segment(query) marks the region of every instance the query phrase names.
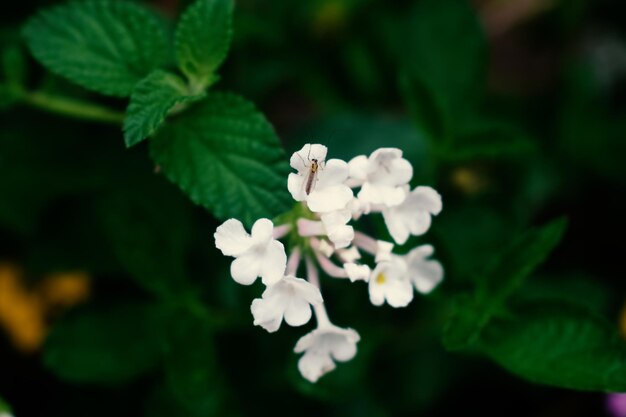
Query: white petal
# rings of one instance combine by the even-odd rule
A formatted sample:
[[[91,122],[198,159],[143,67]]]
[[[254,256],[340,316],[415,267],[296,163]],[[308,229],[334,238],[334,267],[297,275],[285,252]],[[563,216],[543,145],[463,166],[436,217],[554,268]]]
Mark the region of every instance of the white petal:
[[[324,188],[343,183],[348,179],[349,171],[348,165],[345,161],[337,159],[331,159],[322,166],[318,172],[318,180],[315,187]]]
[[[243,285],[251,285],[260,274],[262,265],[261,259],[256,252],[242,255],[234,260],[231,264],[231,275],[236,282]]]
[[[302,356],[298,362],[298,368],[304,378],[314,383],[323,375],[335,369],[336,366],[328,353],[307,352]]]
[[[396,206],[402,203],[406,199],[406,194],[402,187],[374,184],[376,183],[365,182],[358,194],[358,198],[363,204],[382,205],[389,207]]]
[[[434,247],[429,244],[425,244],[417,247],[408,252],[406,256],[408,264],[415,261],[420,261],[430,256],[434,253]]]
[[[371,303],[376,306],[380,306],[384,303],[385,299],[385,294],[383,286],[377,283],[377,279],[378,274],[373,272],[369,280],[369,284],[368,289]]]
[[[402,215],[392,208],[383,210],[383,217],[388,230],[390,234],[394,240],[397,244],[402,245],[408,240],[410,233],[408,227],[404,223]]]
[[[252,228],[251,235],[253,240],[255,244],[264,244],[268,242],[272,239],[273,233],[273,224],[271,220],[265,218],[257,219]]]
[[[317,186],[307,198],[307,204],[310,210],[316,212],[329,212],[343,209],[352,198],[353,194],[351,189],[345,185],[340,184],[321,189]]]
[[[396,279],[394,280],[390,280],[385,290],[385,296],[388,304],[395,308],[402,307],[406,307],[413,299],[413,287],[408,279]]]
[[[343,226],[334,228],[332,232],[328,234],[329,239],[335,244],[335,248],[339,249],[348,247],[352,242],[354,238],[354,230],[352,226]]]
[[[216,247],[221,250],[224,255],[229,256],[238,256],[248,250],[252,244],[252,241],[250,236],[245,230],[242,223],[238,220],[234,219],[229,219],[217,228],[214,235]]]
[[[323,145],[319,144],[305,144],[301,150],[293,153],[290,159],[290,163],[291,167],[295,169],[299,172],[307,171],[313,159],[317,159],[318,162],[322,162],[325,161],[327,153],[327,147]]]
[[[291,300],[284,313],[284,318],[287,323],[291,326],[295,327],[304,325],[311,319],[312,315],[310,304],[305,300],[301,298],[297,297]]]
[[[330,349],[333,358],[338,361],[345,362],[353,359],[357,352],[357,348],[356,343],[361,339],[357,332],[352,329],[341,329],[342,331],[341,337],[334,339],[337,341],[331,344]]]
[[[273,300],[255,299],[251,305],[251,309],[254,319],[254,324],[262,327],[270,333],[274,332],[278,330],[282,321],[283,317],[281,309],[277,308],[276,304],[271,301]]]
[[[359,156],[355,157],[348,162],[349,170],[349,174],[350,178],[357,180],[357,182],[362,184],[367,178],[368,159],[364,154]]]
[[[390,170],[393,174],[394,185],[403,185],[408,183],[411,179],[413,175],[413,168],[411,164],[406,159],[400,158],[392,161],[391,163]]]
[[[288,177],[288,189],[295,201],[304,201],[307,196],[305,192],[304,183],[305,178],[301,175],[293,173],[290,173]]]
[[[379,148],[373,152],[370,156],[371,160],[383,162],[394,159],[402,157],[402,150],[395,148]]]
[[[320,291],[318,287],[314,285],[303,279],[290,276],[285,276],[284,281],[289,283],[293,288],[298,297],[302,298],[312,305],[317,305],[323,303],[323,299]]]
[[[262,263],[260,274],[262,278],[262,282],[267,286],[274,284],[282,279],[285,271],[287,258],[283,244],[276,240],[271,240],[267,246],[263,254]]]
[[[432,260],[425,260],[410,268],[410,277],[417,290],[422,294],[426,294],[432,291],[443,279],[444,273],[442,265],[438,261]]]
[[[359,250],[354,246],[350,246],[349,248],[343,249],[337,251],[339,256],[343,262],[348,263],[353,263],[358,260],[362,258],[361,257]]]
[[[353,282],[359,280],[368,281],[371,273],[370,269],[367,265],[363,265],[354,263],[345,263],[343,266],[347,274],[349,279]]]
[[[440,213],[442,209],[442,200],[441,196],[437,191],[430,187],[425,186],[421,186],[415,188],[411,193],[416,201],[416,205],[434,215],[436,215]]]
[[[376,241],[377,246],[375,260],[376,263],[390,261],[392,256],[392,251],[394,246],[392,243],[380,240]]]
[[[319,328],[312,331],[301,337],[296,344],[294,348],[294,353],[301,353],[310,348],[314,345],[318,337],[320,330]]]
[[[326,213],[320,216],[322,221],[327,229],[331,228],[335,226],[342,226],[348,223],[351,219],[351,214],[349,210],[345,209],[336,211]]]

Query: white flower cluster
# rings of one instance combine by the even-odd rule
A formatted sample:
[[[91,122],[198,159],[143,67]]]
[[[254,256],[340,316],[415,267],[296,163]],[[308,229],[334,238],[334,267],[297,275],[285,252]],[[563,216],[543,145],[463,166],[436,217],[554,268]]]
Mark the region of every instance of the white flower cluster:
[[[432,245],[420,245],[404,255],[393,254],[394,243],[375,239],[354,229],[350,222],[368,214],[381,213],[391,236],[396,244],[403,245],[411,235],[422,235],[429,229],[432,215],[437,215],[442,209],[441,197],[433,188],[420,186],[410,191],[409,183],[413,174],[412,166],[402,155],[402,151],[394,148],[380,148],[368,156],[358,156],[347,162],[337,159],[326,160],[327,148],[319,144],[307,144],[290,158],[291,167],[297,171],[289,175],[288,188],[294,199],[306,205],[295,209],[292,216],[286,215],[284,223],[276,226],[268,219],[257,219],[249,235],[240,221],[231,218],[216,229],[215,245],[225,255],[235,257],[231,265],[231,274],[234,280],[243,285],[250,285],[260,276],[266,288],[261,297],[252,301],[251,309],[255,324],[270,332],[278,331],[283,320],[290,326],[305,325],[315,312],[317,328],[301,338],[295,346],[295,353],[304,353],[297,364],[301,374],[309,381],[316,382],[321,376],[335,368],[335,362],[348,361],[356,355],[359,335],[355,330],[337,327],[330,322],[320,290],[318,267],[331,277],[368,282],[369,299],[376,307],[386,303],[393,307],[405,307],[413,300],[414,290],[423,294],[432,291],[443,278],[443,268],[437,260],[428,259],[434,252]],[[283,244],[277,240],[289,235],[293,246],[288,260]],[[361,253],[370,254],[375,264],[373,268],[361,262]],[[301,261],[306,265],[306,280],[297,277]]]

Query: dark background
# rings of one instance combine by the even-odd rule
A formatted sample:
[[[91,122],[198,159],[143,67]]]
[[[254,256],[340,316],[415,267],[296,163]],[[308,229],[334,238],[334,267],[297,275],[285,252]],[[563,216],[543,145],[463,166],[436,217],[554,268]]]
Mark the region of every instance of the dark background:
[[[445,351],[440,341],[446,298],[471,286],[472,271],[486,263],[499,248],[526,228],[565,214],[570,220],[564,241],[531,280],[526,290],[570,291],[618,324],[624,296],[623,261],[626,204],[624,163],[626,114],[626,4],[619,0],[515,1],[475,1],[471,4],[485,34],[478,49],[484,49],[484,62],[465,62],[465,50],[441,51],[447,28],[443,24],[423,46],[432,56],[457,57],[439,68],[441,78],[451,85],[468,68],[484,68],[484,82],[475,82],[480,98],[443,122],[425,106],[412,113],[404,97],[402,68],[412,55],[410,40],[416,1],[320,0],[302,2],[239,0],[236,6],[234,43],[216,89],[236,91],[256,103],[274,125],[289,154],[308,141],[327,144],[331,156],[347,159],[382,146],[400,146],[415,166],[415,183],[435,186],[443,196],[444,209],[423,241],[434,244],[447,273],[441,289],[401,310],[371,307],[365,287],[323,280],[330,316],[338,325],[352,327],[361,333],[358,356],[312,386],[298,376],[293,346],[303,329],[284,328],[272,336],[252,325],[248,306],[261,287],[240,288],[227,276],[228,261],[213,246],[212,235],[219,222],[203,209],[195,206],[154,170],[144,144],[127,151],[119,127],[72,120],[17,104],[0,112],[0,262],[19,267],[18,281],[24,293],[37,294],[43,281],[55,272],[82,271],[88,274],[89,299],[32,311],[51,329],[58,320],[103,306],[150,301],[152,297],[131,280],[106,239],[108,224],[99,197],[111,189],[136,189],[138,198],[155,206],[173,204],[182,216],[163,230],[162,240],[179,231],[188,243],[185,251],[186,271],[205,304],[223,321],[206,355],[215,367],[210,383],[217,398],[211,412],[191,413],[171,399],[160,367],[123,383],[99,384],[68,382],[44,366],[42,344],[24,348],[15,343],[6,318],[19,309],[0,308],[0,395],[11,404],[17,417],[59,416],[268,415],[287,413],[298,415],[443,416],[464,414],[522,416],[604,416],[605,394],[579,392],[534,385],[508,373],[484,358]],[[56,1],[23,1],[6,4],[0,17],[0,38],[3,48],[28,57],[19,37],[19,26],[38,9]],[[46,72],[31,58],[24,58],[26,85],[89,99],[123,110],[125,102],[94,95]],[[489,126],[464,136],[485,144],[482,148],[443,156],[432,149],[433,136],[476,122]],[[161,0],[151,4],[167,18],[174,18],[187,2]],[[190,323],[169,319],[162,327],[185,327]]]

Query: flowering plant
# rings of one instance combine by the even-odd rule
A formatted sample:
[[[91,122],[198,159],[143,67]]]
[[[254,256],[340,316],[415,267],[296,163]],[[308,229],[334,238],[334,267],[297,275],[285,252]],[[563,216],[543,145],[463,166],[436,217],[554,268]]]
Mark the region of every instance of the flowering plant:
[[[278,217],[276,224],[265,218],[256,220],[249,235],[239,220],[230,218],[216,229],[215,245],[224,255],[235,257],[230,270],[233,279],[239,284],[250,285],[260,276],[266,288],[261,297],[252,301],[251,307],[254,323],[271,333],[279,329],[283,320],[290,326],[302,326],[311,319],[313,307],[318,327],[298,340],[294,351],[303,354],[298,363],[301,374],[311,382],[316,382],[321,376],[335,368],[335,361],[344,362],[355,357],[360,336],[354,329],[337,327],[330,321],[321,292],[319,269],[332,278],[367,282],[370,301],[378,307],[386,303],[395,308],[407,306],[414,299],[414,290],[426,295],[443,280],[443,268],[438,261],[429,259],[435,249],[424,243],[403,256],[392,252],[395,244],[374,238],[354,228],[350,223],[371,214],[381,213],[391,236],[397,244],[404,245],[410,235],[418,236],[427,232],[431,223],[431,216],[439,214],[442,208],[441,197],[433,188],[421,186],[411,191],[409,185],[413,172],[411,164],[402,157],[402,151],[395,148],[380,148],[368,156],[360,155],[347,162],[337,159],[327,159],[327,147],[320,144],[307,144],[291,156],[290,165],[297,172],[288,174],[288,188],[294,200],[301,203],[290,212]],[[289,237],[291,254],[287,258],[284,246],[278,239]],[[362,261],[362,252],[375,260],[373,268]],[[305,266],[306,280],[298,277],[302,262]]]

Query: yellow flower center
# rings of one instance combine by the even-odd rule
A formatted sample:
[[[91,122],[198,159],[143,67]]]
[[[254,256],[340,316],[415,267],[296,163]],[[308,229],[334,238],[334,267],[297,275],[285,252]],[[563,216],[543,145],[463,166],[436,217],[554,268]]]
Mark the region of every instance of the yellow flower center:
[[[384,273],[379,273],[377,277],[376,278],[376,283],[381,285],[385,283],[386,281],[386,275],[385,277]]]

